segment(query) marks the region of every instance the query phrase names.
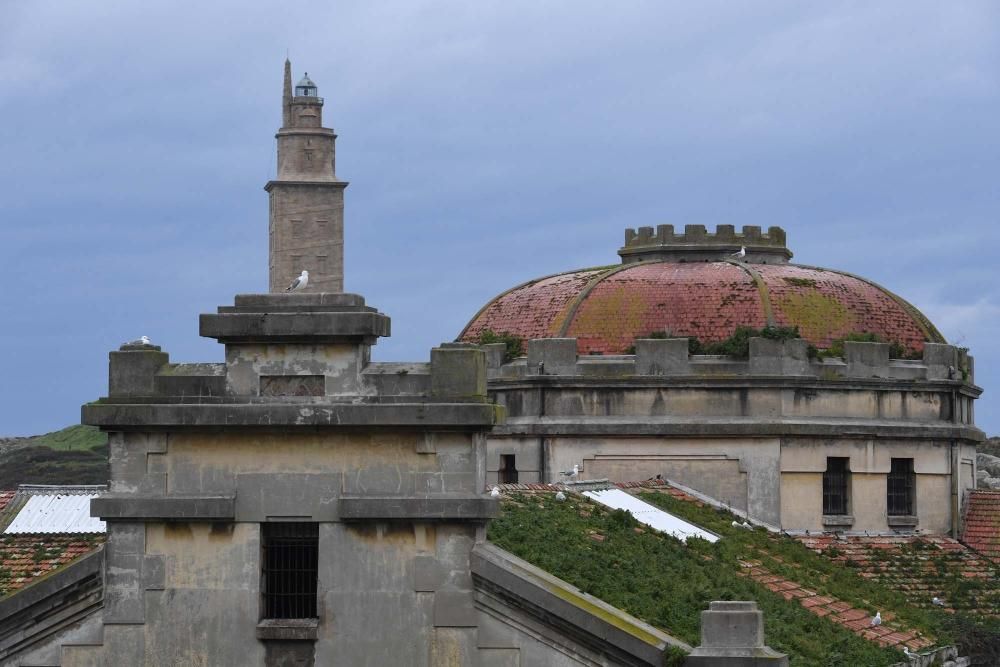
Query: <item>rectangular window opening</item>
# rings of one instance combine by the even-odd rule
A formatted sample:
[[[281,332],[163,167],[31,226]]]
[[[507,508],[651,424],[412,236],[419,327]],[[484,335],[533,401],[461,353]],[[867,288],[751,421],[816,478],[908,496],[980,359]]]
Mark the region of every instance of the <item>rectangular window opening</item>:
[[[889,516],[899,516],[914,515],[915,476],[912,458],[892,458],[890,471],[887,480],[887,508]]]
[[[499,482],[505,484],[518,482],[518,472],[515,463],[515,455],[511,454],[502,454],[500,457],[500,467],[498,476]]]
[[[826,470],[823,474],[823,515],[848,515],[848,500],[850,472],[849,467],[849,457],[827,457],[827,465]]]
[[[262,543],[262,579],[263,617],[267,619],[284,619],[317,618],[318,523],[269,522],[261,525]]]

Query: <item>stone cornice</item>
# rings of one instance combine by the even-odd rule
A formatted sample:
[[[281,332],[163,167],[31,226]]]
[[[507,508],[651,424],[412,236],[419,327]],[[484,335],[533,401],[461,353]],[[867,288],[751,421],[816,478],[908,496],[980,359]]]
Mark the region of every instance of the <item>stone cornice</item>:
[[[387,403],[279,402],[254,403],[229,401],[208,403],[149,402],[105,400],[82,406],[81,422],[108,430],[205,429],[241,427],[267,428],[271,427],[292,428],[322,427],[379,429],[384,428],[428,428],[460,430],[487,430],[503,418],[503,409],[489,403],[478,402],[460,403]]]
[[[588,417],[573,416],[556,418],[544,417],[516,418],[494,428],[491,436],[601,436],[616,437],[629,436],[722,437],[790,437],[859,438],[938,440],[960,440],[973,443],[983,441],[986,435],[975,427],[961,424],[912,422],[896,422],[888,420],[851,420],[841,419],[819,420],[814,419],[804,420],[772,418],[758,419],[739,417],[710,418],[614,417]]]

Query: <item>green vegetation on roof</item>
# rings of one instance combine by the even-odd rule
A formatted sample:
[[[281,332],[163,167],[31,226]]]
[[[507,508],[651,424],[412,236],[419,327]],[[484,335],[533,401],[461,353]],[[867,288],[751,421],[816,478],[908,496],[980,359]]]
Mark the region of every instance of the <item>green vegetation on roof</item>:
[[[672,537],[641,528],[631,515],[621,510],[612,511],[575,495],[560,504],[550,496],[514,495],[504,502],[502,514],[489,525],[489,539],[499,546],[565,580],[589,594],[599,598],[695,646],[700,643],[700,614],[714,600],[756,600],[764,613],[766,643],[773,648],[789,654],[793,665],[889,665],[904,659],[901,652],[878,647],[826,619],[814,615],[795,602],[790,602],[740,574],[735,561],[738,542],[729,538],[734,529],[712,529],[726,537],[714,544],[692,538],[686,546]]]
[[[490,329],[485,329],[480,333],[476,342],[481,345],[498,343],[502,343],[506,345],[503,361],[503,363],[508,363],[525,354],[523,338],[511,333],[507,332],[496,333]]]
[[[504,500],[501,516],[490,523],[489,540],[585,591],[695,646],[700,642],[700,614],[712,600],[755,600],[764,613],[766,644],[790,655],[792,665],[890,665],[904,660],[901,651],[880,647],[826,618],[814,615],[795,600],[789,601],[747,577],[739,561],[756,560],[774,574],[793,580],[803,586],[870,612],[891,612],[899,623],[936,640],[939,646],[957,642],[967,652],[992,656],[1000,637],[1000,626],[995,619],[914,606],[902,592],[860,576],[856,570],[810,550],[793,538],[732,527],[732,513],[677,499],[663,493],[642,492],[640,498],[722,536],[714,545],[694,538],[685,545],[673,538],[642,527],[627,512],[610,510],[574,494],[561,504],[549,495],[513,495]],[[951,589],[941,591],[952,600],[983,595],[982,587],[997,587],[996,581],[963,582],[956,573]]]

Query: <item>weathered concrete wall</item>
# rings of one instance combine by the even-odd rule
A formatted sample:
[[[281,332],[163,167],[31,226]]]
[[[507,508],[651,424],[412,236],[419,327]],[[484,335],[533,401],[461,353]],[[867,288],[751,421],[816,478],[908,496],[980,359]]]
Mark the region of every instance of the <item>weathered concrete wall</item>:
[[[779,505],[774,494],[769,492],[776,484],[780,441],[776,439],[718,439],[626,438],[551,438],[550,443],[552,479],[558,481],[558,471],[571,469],[574,464],[582,465],[583,478],[602,478],[627,481],[650,478],[659,474],[700,491],[720,501],[745,511],[757,520],[777,526]]]
[[[954,494],[943,482],[958,465],[957,489],[972,488],[974,469],[972,448],[983,436],[972,421],[972,403],[981,391],[971,383],[972,358],[963,358],[953,346],[928,344],[923,360],[891,360],[887,343],[851,343],[846,346],[844,359],[809,360],[804,340],[774,341],[754,337],[750,342],[749,359],[688,354],[687,339],[637,340],[635,356],[579,357],[574,339],[530,340],[527,357],[502,366],[495,354],[491,357],[489,395],[507,408],[508,420],[489,435],[488,482],[498,481],[499,454],[515,454],[518,469],[529,471],[523,481],[558,482],[559,472],[580,465],[584,477],[631,481],[661,474],[741,510],[760,521],[789,529],[818,530],[823,526],[821,474],[829,456],[849,456],[855,476],[854,498],[867,500],[854,515],[853,530],[887,530],[884,481],[892,457],[913,458],[918,478],[917,505],[921,530],[948,532]],[[961,449],[956,464],[951,461],[951,442]],[[864,481],[864,475],[879,476],[880,482]]]
[[[890,524],[887,514],[887,480],[892,458],[913,458],[916,478],[915,501],[916,528],[933,533],[948,533],[951,525],[951,476],[950,447],[947,443],[924,442],[883,443],[842,439],[835,441],[786,443],[782,448],[781,469],[781,487],[782,527],[786,529],[820,531],[824,529],[822,518],[822,474],[826,467],[826,457],[846,457],[850,459],[849,502],[848,520],[840,516],[837,524],[825,528],[837,530],[887,532],[899,527]]]
[[[227,346],[226,355],[227,372],[226,377],[226,390],[229,395],[255,396],[261,394],[261,376],[321,376],[323,380],[320,395],[332,396],[358,394],[373,394],[374,390],[367,390],[361,376],[361,372],[368,360],[368,348],[351,345],[280,345],[246,344]]]
[[[314,433],[296,434],[260,433],[251,438],[232,433],[172,434],[168,436],[168,449],[164,461],[156,463],[165,471],[169,493],[236,493],[236,517],[238,521],[260,521],[269,516],[295,516],[322,521],[337,516],[337,498],[344,494],[407,495],[433,493],[482,493],[478,474],[485,469],[485,445],[467,433],[437,432]]]

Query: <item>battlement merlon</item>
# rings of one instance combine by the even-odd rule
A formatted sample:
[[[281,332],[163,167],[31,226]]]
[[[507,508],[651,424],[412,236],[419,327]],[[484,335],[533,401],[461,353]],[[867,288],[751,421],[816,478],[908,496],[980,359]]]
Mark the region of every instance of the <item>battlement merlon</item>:
[[[685,225],[683,234],[676,233],[673,225],[665,224],[655,227],[642,227],[625,230],[625,244],[618,252],[624,263],[647,261],[718,261],[735,258],[731,256],[745,246],[747,254],[739,260],[749,263],[787,263],[794,254],[787,248],[785,230],[773,225],[764,234],[759,226],[743,226],[739,233],[733,225],[718,225],[714,233],[709,233],[704,225]]]

